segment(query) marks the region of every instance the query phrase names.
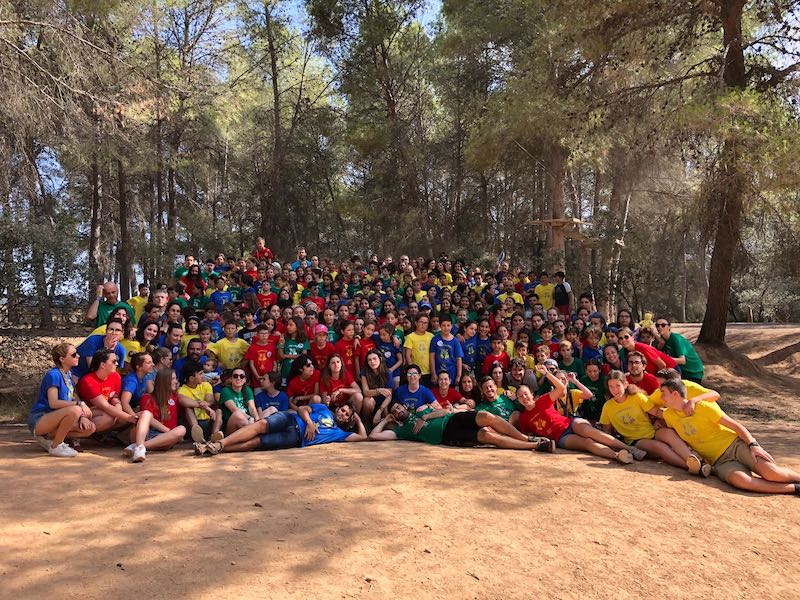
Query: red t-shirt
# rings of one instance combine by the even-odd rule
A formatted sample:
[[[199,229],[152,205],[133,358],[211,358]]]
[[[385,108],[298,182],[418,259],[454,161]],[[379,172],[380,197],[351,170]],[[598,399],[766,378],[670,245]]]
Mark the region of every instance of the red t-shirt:
[[[345,370],[354,380],[356,376],[356,367],[355,363],[356,359],[355,346],[355,339],[349,341],[342,338],[336,342],[335,347],[336,352],[342,357],[344,371]]]
[[[320,312],[324,310],[326,306],[325,299],[319,296],[315,297],[309,296],[303,300],[304,303],[311,302],[315,304]]]
[[[558,441],[570,426],[572,419],[562,415],[554,408],[554,401],[549,393],[537,398],[533,409],[520,412],[517,428],[523,433],[531,433]]]
[[[542,343],[533,345],[533,353],[535,354],[539,347],[546,345],[549,349],[551,357],[557,356],[559,355],[560,347],[559,342],[552,341],[546,344]]]
[[[276,322],[276,326],[275,330],[280,334],[284,334],[284,336],[287,332],[287,329],[286,324],[282,319],[280,319]]]
[[[452,404],[457,403],[462,398],[461,394],[451,387],[447,391],[446,395],[442,396],[438,386],[431,390],[435,399],[436,399],[442,408],[446,408]]]
[[[147,410],[151,412],[154,418],[170,429],[174,429],[178,424],[178,398],[177,394],[173,394],[168,400],[169,415],[162,415],[158,404],[155,398],[149,394],[144,394],[140,401],[140,410]]]
[[[330,379],[326,382],[321,379],[320,382],[320,393],[332,394],[338,389],[350,387],[354,381],[354,379],[347,372],[343,370],[338,379]],[[345,404],[349,398],[345,395],[340,395],[337,399],[331,402],[331,406],[337,406]]]
[[[644,371],[642,381],[638,382],[633,381],[630,375],[625,376],[628,382],[639,387],[649,396],[659,388],[659,383],[657,378],[650,373]]]
[[[635,350],[644,355],[647,360],[645,367],[647,373],[655,374],[658,370],[655,360],[659,358],[665,362],[667,368],[675,368],[677,365],[676,361],[671,357],[652,346],[639,342],[635,342]]]
[[[362,339],[360,342],[359,354],[360,364],[363,368],[366,363],[366,354],[377,346],[372,338],[369,339]]]
[[[315,341],[310,346],[309,353],[317,369],[321,370],[326,368],[329,357],[336,353],[333,343],[327,342],[323,348],[319,348]]]
[[[98,396],[103,396],[108,400],[112,393],[118,400],[121,390],[121,376],[116,372],[112,372],[106,379],[101,381],[97,376],[97,372],[92,372],[85,375],[79,380],[76,388],[80,398],[88,403]]]
[[[269,261],[273,261],[273,254],[269,248],[265,247],[261,249],[256,249],[254,252],[254,256],[259,260],[265,259]]]
[[[506,352],[500,352],[502,353],[498,356],[491,353],[486,356],[484,360],[483,367],[483,374],[490,374],[492,364],[495,362],[499,362],[502,366],[504,371],[508,371],[510,367],[510,358]]]
[[[262,308],[267,308],[273,304],[277,304],[277,295],[273,292],[269,292],[265,293],[258,293],[256,296],[259,303]]]
[[[287,395],[291,398],[297,396],[304,396],[314,394],[316,385],[320,379],[320,371],[314,370],[313,374],[309,379],[304,381],[299,375],[293,378],[289,383],[286,390]]]
[[[252,362],[259,375],[263,375],[274,370],[277,353],[277,343],[279,338],[276,336],[271,336],[266,345],[259,344],[255,337],[242,358]]]

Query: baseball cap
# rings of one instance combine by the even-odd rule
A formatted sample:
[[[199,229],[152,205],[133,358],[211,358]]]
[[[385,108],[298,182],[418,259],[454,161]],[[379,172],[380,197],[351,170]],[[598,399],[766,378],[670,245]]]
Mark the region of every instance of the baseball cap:
[[[313,330],[314,335],[316,335],[322,333],[326,334],[328,333],[328,329],[326,325],[322,324],[317,324],[314,328],[314,332]]]
[[[552,359],[546,359],[543,364],[547,367],[553,367],[558,368],[558,362]]]
[[[418,308],[423,309],[430,309],[432,308],[430,302],[428,301],[423,300],[418,304]]]

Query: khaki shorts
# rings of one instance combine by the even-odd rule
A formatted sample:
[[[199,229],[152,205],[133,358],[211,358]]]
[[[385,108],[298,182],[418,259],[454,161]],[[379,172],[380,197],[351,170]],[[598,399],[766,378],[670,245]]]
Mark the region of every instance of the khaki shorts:
[[[738,437],[726,450],[723,454],[716,462],[714,468],[719,479],[727,483],[729,478],[734,472],[745,472],[749,474],[756,470],[756,463],[747,444]]]

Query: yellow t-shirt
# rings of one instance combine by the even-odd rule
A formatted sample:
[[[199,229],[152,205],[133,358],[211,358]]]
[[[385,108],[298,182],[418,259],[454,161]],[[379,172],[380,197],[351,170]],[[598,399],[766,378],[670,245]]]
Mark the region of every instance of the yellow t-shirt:
[[[210,383],[204,381],[194,388],[192,388],[184,384],[178,390],[178,394],[190,399],[198,402],[205,401],[207,396],[209,393],[213,399],[213,389]],[[194,408],[195,415],[198,420],[206,420],[212,418],[205,409],[199,408]]]
[[[577,389],[569,389],[566,398],[562,397],[554,403],[556,410],[561,414],[568,417],[573,416],[576,414],[579,407],[583,401],[583,394],[581,390]]]
[[[221,366],[225,369],[232,369],[238,366],[250,345],[244,339],[237,338],[230,342],[226,337],[221,339],[208,345],[208,350],[212,351],[217,357]]]
[[[732,430],[718,423],[725,414],[716,403],[702,401],[696,404],[694,415],[687,416],[681,411],[669,408],[664,411],[663,417],[669,427],[674,429],[683,440],[709,463],[713,465],[735,440],[739,436]]]
[[[687,393],[687,398],[692,399],[706,393],[712,391],[692,381],[687,380],[683,380]],[[660,388],[657,388],[649,397],[651,403],[655,406],[660,408],[664,406]]]
[[[420,371],[422,375],[430,375],[430,366],[429,362],[430,354],[430,343],[434,336],[429,331],[422,335],[413,332],[405,337],[404,348],[411,350],[411,358],[412,362],[420,367]]]
[[[515,350],[514,345],[515,347],[515,343],[513,340],[509,339],[505,341],[505,350],[509,357],[513,357],[514,355]]]
[[[534,292],[538,297],[541,304],[544,310],[548,310],[554,306],[554,294],[555,288],[554,284],[551,283],[547,284],[539,284],[534,288]]]
[[[525,304],[522,297],[518,292],[514,292],[510,294],[506,293],[500,294],[497,298],[498,301],[502,303],[505,302],[506,298],[510,297],[514,300],[515,304]]]
[[[189,342],[193,339],[198,339],[200,335],[196,334],[185,334],[181,341],[180,356],[184,358],[187,354],[187,347]]]
[[[599,422],[603,425],[612,425],[617,432],[622,435],[627,444],[640,439],[653,439],[655,435],[655,429],[647,413],[653,406],[648,397],[641,393],[628,395],[621,403],[612,398],[604,404]]]
[[[148,298],[137,295],[137,296],[132,297],[126,302],[134,309],[134,320],[138,323],[142,316],[144,311],[144,308],[148,302]]]
[[[126,350],[126,358],[125,362],[129,363],[132,355],[138,353],[144,352],[145,348],[141,344],[139,341],[135,340],[124,339],[119,341]]]
[[[415,293],[415,300],[419,303],[422,299],[427,298],[427,292],[424,290],[420,290],[420,291]]]

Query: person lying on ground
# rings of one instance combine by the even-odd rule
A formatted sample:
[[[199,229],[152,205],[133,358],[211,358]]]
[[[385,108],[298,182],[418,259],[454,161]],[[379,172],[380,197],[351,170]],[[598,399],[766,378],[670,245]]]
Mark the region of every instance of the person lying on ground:
[[[78,363],[79,355],[74,345],[67,343],[59,343],[52,348],[51,354],[55,367],[46,372],[41,383],[39,393],[28,417],[28,426],[38,444],[48,451],[51,456],[62,457],[74,457],[79,453],[69,446],[64,440],[87,437],[95,433],[95,426],[91,419],[92,412],[89,406],[75,395],[70,369]]]
[[[309,446],[337,442],[359,442],[367,439],[366,432],[360,420],[358,420],[358,432],[352,433],[344,430],[339,425],[349,425],[354,415],[351,407],[347,404],[339,406],[334,414],[325,404],[311,404],[298,407],[297,413],[290,411],[275,412],[234,432],[230,437],[221,440],[195,444],[195,454],[202,456],[216,455],[222,452],[240,452],[258,449],[271,450]]]
[[[697,404],[692,415],[686,415],[687,396],[686,387],[682,381],[670,379],[660,385],[662,399],[666,408],[662,415],[665,422],[670,427],[705,460],[712,465],[718,478],[734,487],[751,492],[800,495],[800,473],[786,467],[779,466],[774,459],[742,424],[728,416],[716,403],[702,401]]]
[[[463,446],[492,445],[502,449],[533,450],[544,452],[554,452],[555,442],[547,438],[525,435],[501,417],[484,411],[468,411],[456,412],[452,407],[448,409],[437,409],[426,407],[416,412],[410,412],[406,406],[398,402],[393,402],[386,417],[377,425],[369,435],[369,439],[375,441],[403,440],[418,441],[436,445]]]

